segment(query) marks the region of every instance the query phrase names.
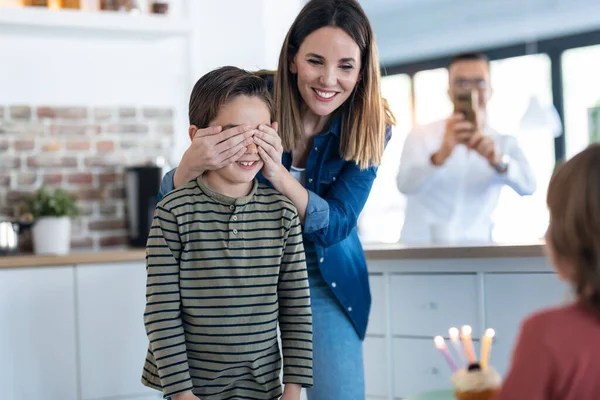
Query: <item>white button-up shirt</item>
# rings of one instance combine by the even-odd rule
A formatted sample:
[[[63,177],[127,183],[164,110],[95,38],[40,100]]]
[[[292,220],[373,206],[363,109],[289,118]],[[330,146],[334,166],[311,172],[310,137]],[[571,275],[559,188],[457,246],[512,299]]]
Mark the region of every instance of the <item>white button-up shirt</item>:
[[[511,136],[500,134],[488,126],[484,128],[485,134],[493,138],[501,153],[512,157],[506,173],[499,173],[478,153],[462,145],[457,145],[450,156],[442,166],[432,165],[431,157],[441,146],[445,128],[445,119],[428,125],[417,127],[409,134],[404,145],[397,180],[398,189],[407,196],[405,220],[401,234],[401,241],[407,243],[427,243],[431,241],[432,230],[436,225],[449,227],[452,233],[452,239],[460,241],[490,241],[492,226],[491,217],[499,198],[502,185],[508,185],[520,195],[531,195],[536,189],[535,178],[527,161],[515,138]]]

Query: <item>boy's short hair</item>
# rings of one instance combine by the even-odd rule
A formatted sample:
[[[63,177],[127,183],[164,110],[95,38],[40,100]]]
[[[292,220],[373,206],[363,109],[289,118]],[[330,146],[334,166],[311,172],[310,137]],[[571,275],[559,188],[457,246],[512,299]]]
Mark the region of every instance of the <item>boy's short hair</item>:
[[[209,72],[200,78],[196,83],[191,93],[189,105],[189,119],[190,125],[194,125],[199,128],[205,128],[209,126],[210,122],[216,118],[221,107],[236,97],[242,95],[252,97],[256,97],[262,100],[268,108],[271,116],[271,121],[275,119],[273,101],[268,89],[266,81],[262,78],[248,71],[232,66],[225,66]]]

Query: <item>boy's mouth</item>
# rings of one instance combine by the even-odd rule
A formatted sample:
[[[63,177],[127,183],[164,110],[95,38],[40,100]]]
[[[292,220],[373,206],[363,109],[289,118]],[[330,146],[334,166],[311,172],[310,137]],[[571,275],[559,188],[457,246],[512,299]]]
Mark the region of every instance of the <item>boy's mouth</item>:
[[[236,162],[240,168],[247,170],[253,170],[256,166],[259,161],[238,161]]]

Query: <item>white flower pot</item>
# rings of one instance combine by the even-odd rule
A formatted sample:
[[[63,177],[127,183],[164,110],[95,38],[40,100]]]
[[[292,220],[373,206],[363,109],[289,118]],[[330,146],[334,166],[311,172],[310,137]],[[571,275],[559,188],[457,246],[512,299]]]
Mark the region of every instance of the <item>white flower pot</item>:
[[[42,217],[36,220],[32,228],[34,254],[54,254],[58,255],[65,254],[69,254],[70,246],[71,221],[69,217]]]

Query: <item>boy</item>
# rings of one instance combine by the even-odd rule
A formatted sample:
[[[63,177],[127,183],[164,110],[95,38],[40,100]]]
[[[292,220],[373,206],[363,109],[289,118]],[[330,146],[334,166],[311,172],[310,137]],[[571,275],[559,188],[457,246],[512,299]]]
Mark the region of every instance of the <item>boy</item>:
[[[256,176],[263,164],[254,145],[249,145],[245,155],[236,162],[216,171],[209,171],[164,197],[157,206],[147,245],[147,303],[144,320],[150,343],[142,378],[143,384],[161,391],[165,397],[175,400],[278,399],[282,394],[280,380],[281,360],[277,336],[278,321],[281,332],[283,352],[283,380],[285,387],[282,399],[299,400],[301,387],[312,386],[312,325],[308,284],[299,217],[293,204],[281,194],[256,180]],[[194,85],[189,104],[190,136],[199,128],[217,124],[226,128],[242,124],[256,127],[260,124],[270,125],[274,115],[273,104],[263,79],[234,67],[223,67],[205,75]]]

